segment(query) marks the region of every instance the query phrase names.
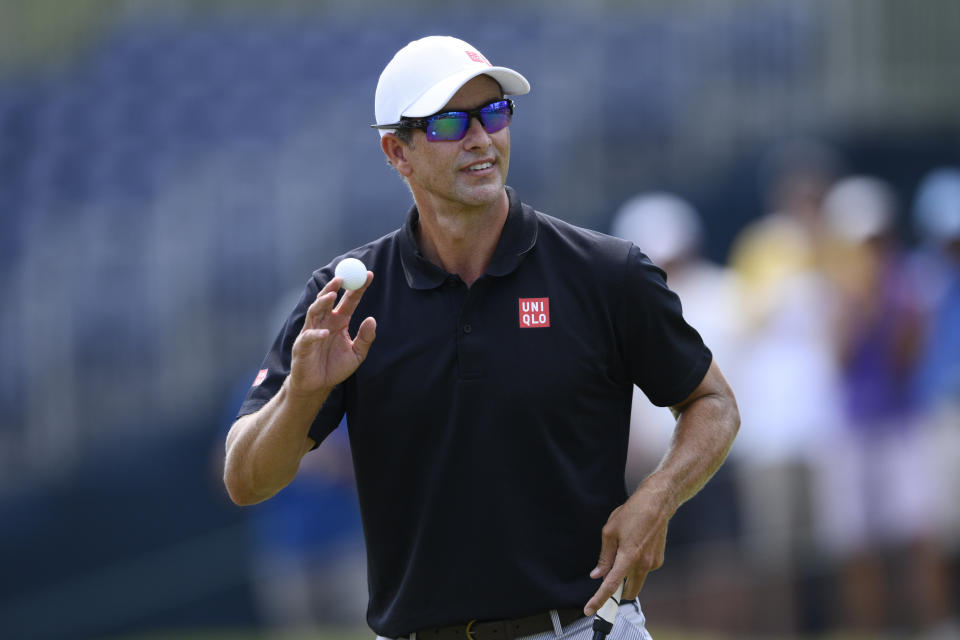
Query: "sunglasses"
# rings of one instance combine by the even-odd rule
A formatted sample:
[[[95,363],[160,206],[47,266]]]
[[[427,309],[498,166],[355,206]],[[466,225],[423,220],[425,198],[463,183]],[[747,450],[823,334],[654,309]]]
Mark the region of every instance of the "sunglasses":
[[[498,99],[473,110],[441,112],[425,118],[403,118],[398,123],[382,125],[370,125],[374,129],[395,129],[399,128],[424,129],[428,141],[458,141],[464,138],[473,118],[478,118],[485,131],[492,134],[510,125],[515,108],[514,102],[509,99]]]

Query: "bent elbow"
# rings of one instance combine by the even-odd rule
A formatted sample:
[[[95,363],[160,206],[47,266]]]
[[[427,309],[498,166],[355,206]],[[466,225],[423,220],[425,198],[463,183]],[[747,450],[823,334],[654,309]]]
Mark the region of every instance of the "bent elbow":
[[[231,501],[238,506],[249,506],[261,502],[270,496],[257,493],[250,483],[245,481],[236,472],[231,470],[231,466],[228,462],[225,466],[223,480],[226,491]]]
[[[730,436],[731,441],[735,438],[739,431],[741,424],[741,416],[738,405],[735,398],[731,393],[730,395],[727,412],[727,418],[726,422],[729,426]]]
[[[263,495],[225,482],[228,495],[231,501],[238,506],[250,506],[262,502],[270,497],[273,494]]]
[[[226,472],[224,475],[224,485],[228,496],[233,503],[238,506],[247,506],[253,504],[252,497],[249,492],[245,490],[237,483],[231,480],[230,476]]]
[[[231,501],[237,506],[249,506],[257,503],[258,502],[253,495],[227,483],[225,483],[228,495]]]

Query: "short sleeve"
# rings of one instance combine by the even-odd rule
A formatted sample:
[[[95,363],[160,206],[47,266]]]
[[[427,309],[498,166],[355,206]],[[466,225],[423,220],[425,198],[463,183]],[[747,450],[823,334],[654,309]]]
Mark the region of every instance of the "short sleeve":
[[[680,298],[667,286],[665,273],[634,245],[628,254],[622,305],[620,313],[623,324],[626,365],[631,379],[656,406],[672,406],[684,400],[702,381],[712,361],[712,355],[696,330],[683,319]]]
[[[320,283],[319,276],[323,272],[317,272],[312,276],[292,313],[288,317],[261,365],[260,370],[238,412],[237,418],[257,411],[265,405],[279,390],[290,371],[291,355],[292,347],[304,324],[306,312],[324,285]],[[309,432],[309,436],[317,443],[321,442],[339,425],[344,413],[342,384],[334,388],[319,412]]]

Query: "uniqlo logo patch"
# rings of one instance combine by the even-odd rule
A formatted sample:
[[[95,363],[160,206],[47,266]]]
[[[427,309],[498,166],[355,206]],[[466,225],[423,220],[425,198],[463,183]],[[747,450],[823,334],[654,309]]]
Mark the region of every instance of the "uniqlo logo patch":
[[[470,59],[476,62],[484,64],[491,67],[491,63],[483,56],[479,52],[467,50],[466,53]]]
[[[520,328],[529,328],[550,327],[549,298],[519,298],[519,324]]]
[[[258,371],[258,372],[253,382],[252,387],[256,387],[260,385],[265,379],[267,377],[268,369],[262,369]]]

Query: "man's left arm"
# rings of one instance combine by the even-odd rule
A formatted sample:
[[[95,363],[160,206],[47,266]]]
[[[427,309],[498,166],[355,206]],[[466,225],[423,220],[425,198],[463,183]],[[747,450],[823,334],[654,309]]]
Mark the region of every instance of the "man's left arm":
[[[670,408],[678,420],[671,444],[656,470],[647,477],[625,503],[612,512],[602,531],[602,545],[597,567],[591,573],[591,577],[604,579],[598,590],[585,606],[584,613],[592,616],[614,592],[623,580],[627,580],[622,597],[629,600],[636,598],[649,572],[663,565],[668,522],[680,505],[697,493],[722,464],[739,429],[740,419],[734,395],[716,363],[712,362],[702,381],[686,399]]]

